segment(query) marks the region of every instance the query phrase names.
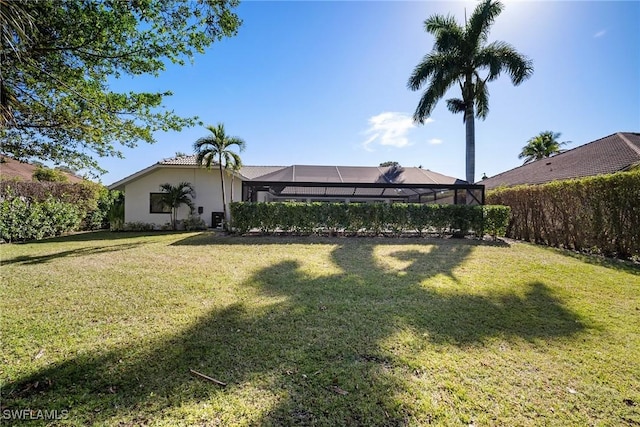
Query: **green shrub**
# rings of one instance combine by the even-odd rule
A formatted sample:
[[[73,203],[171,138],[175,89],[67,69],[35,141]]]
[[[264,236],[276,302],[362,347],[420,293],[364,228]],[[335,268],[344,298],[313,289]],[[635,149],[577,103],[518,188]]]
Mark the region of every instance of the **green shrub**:
[[[30,201],[24,197],[15,197],[0,201],[0,237],[5,242],[9,242],[30,240],[56,236],[77,229],[81,219],[81,214],[77,206],[57,200],[51,196],[43,201]]]
[[[484,221],[483,225],[484,229],[483,231],[487,233],[496,240],[498,236],[505,236],[511,210],[510,206],[492,205],[483,206]]]
[[[439,205],[393,203],[351,203],[252,203],[236,202],[231,204],[231,212],[234,230],[240,233],[245,233],[252,229],[257,229],[264,233],[273,233],[277,231],[306,234],[313,233],[322,233],[333,234],[340,232],[375,235],[390,233],[396,236],[406,233],[417,232],[420,236],[426,231],[434,231],[443,235],[449,233],[463,236],[472,233],[481,238],[486,230],[495,238],[503,235],[508,219],[509,208],[494,206]]]
[[[109,227],[108,218],[111,206],[120,196],[120,192],[110,191],[103,185],[89,181],[84,181],[77,183],[51,182],[31,182],[9,181],[0,181],[0,199],[10,200],[16,197],[20,197],[33,202],[42,202],[50,197],[65,203],[70,203],[78,208],[82,221],[77,229],[90,230]]]
[[[182,221],[184,227],[186,231],[199,231],[207,229],[206,223],[200,216],[191,214]]]
[[[112,231],[122,231],[124,226],[124,193],[117,191],[112,191],[110,194],[112,195],[112,199],[107,213],[107,217],[109,224],[109,229]]]
[[[627,258],[640,256],[640,174],[640,170],[573,180],[560,181],[536,186],[524,186],[495,190],[487,193],[487,201],[494,204],[511,206],[511,217],[507,230],[507,236],[518,239],[559,247],[596,252],[606,255]]]
[[[37,181],[46,182],[69,182],[69,179],[67,175],[61,171],[42,166],[38,166],[34,171],[32,175],[32,178]]]
[[[136,221],[137,222],[128,222],[124,223],[122,230],[123,231],[152,231],[156,229],[156,225],[152,223],[148,223]]]

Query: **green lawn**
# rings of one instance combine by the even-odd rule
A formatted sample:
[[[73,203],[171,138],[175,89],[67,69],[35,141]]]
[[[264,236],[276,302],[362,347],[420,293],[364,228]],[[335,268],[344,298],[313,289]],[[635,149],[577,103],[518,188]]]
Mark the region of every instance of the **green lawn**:
[[[92,233],[34,243],[1,246],[2,416],[9,410],[68,410],[68,418],[55,422],[61,425],[387,425],[560,425],[640,425],[640,269],[629,264],[599,260],[522,243],[427,239],[217,237],[209,233],[128,234]],[[190,374],[190,368],[227,383],[226,388]]]

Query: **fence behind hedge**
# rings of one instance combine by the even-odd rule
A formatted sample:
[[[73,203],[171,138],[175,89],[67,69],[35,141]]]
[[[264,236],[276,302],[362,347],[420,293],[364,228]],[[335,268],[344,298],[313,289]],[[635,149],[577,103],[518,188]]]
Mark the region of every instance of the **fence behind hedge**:
[[[252,230],[258,230],[263,233],[281,232],[303,234],[328,234],[343,233],[357,235],[372,235],[389,234],[398,236],[404,233],[414,233],[420,235],[427,233],[464,235],[473,233],[477,236],[482,236],[486,233],[495,237],[504,235],[509,215],[509,208],[502,206],[482,206],[388,203],[312,203],[290,202],[257,203],[237,202],[231,204],[232,228],[241,234]]]
[[[624,258],[640,256],[640,171],[634,171],[551,183],[542,185],[517,187],[495,190],[487,193],[487,202],[496,204],[511,206],[511,217],[507,230],[508,237],[559,247],[596,252],[609,256],[618,256]]]

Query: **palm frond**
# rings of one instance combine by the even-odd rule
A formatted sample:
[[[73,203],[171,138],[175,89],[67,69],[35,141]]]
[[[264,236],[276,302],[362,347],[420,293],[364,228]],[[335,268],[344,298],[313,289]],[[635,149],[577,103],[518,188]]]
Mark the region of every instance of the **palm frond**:
[[[194,197],[195,192],[190,182],[181,182],[175,186],[169,183],[160,184],[160,189],[162,190],[163,194],[161,199],[164,204],[173,209],[175,209],[184,204],[193,209],[193,203],[191,197]]]
[[[559,142],[558,139],[561,135],[561,133],[555,133],[551,131],[544,131],[527,141],[527,145],[524,146],[518,157],[521,158],[525,158],[524,164],[537,160],[554,156],[567,150],[559,148],[563,145],[567,144],[569,141]]]
[[[489,73],[487,79],[489,81],[494,81],[504,70],[508,73],[514,85],[518,85],[531,76],[533,72],[533,64],[530,59],[516,51],[514,47],[507,43],[498,41],[490,44],[479,51],[476,60],[477,66],[489,68]]]
[[[225,168],[228,169],[235,171],[239,170],[242,166],[242,162],[240,156],[236,153],[232,152],[228,152],[226,157],[225,160]]]
[[[458,75],[457,70],[449,71],[443,68],[438,70],[437,70],[423,94],[415,111],[413,117],[414,121],[423,124],[425,119],[429,117],[438,101],[444,96],[447,91],[458,79]]]
[[[499,1],[491,0],[485,0],[475,8],[470,17],[465,29],[466,40],[473,46],[478,47],[483,45],[487,41],[490,29],[498,15],[503,11],[503,5]]]
[[[424,86],[439,86],[442,90],[442,97],[446,91],[458,78],[462,72],[461,65],[456,54],[449,53],[433,52],[424,56],[423,61],[416,66],[407,83],[407,87],[413,91],[418,90]],[[436,89],[436,93],[441,92]]]
[[[489,94],[487,86],[484,80],[483,80],[476,74],[475,78],[474,88],[476,116],[484,120],[487,116],[489,112]]]
[[[433,51],[444,52],[459,49],[463,42],[464,38],[464,29],[456,22],[454,17],[450,15],[445,16],[439,15],[435,15],[424,21],[425,31],[434,35],[435,39]]]
[[[231,146],[238,146],[239,151],[241,152],[245,149],[246,145],[246,142],[242,139],[238,137],[228,137],[226,145],[225,143],[225,148],[227,148]]]
[[[430,53],[425,55],[423,59],[414,69],[408,80],[407,85],[408,88],[413,91],[419,90],[442,66],[444,61],[444,55],[440,53]]]
[[[460,113],[464,113],[465,109],[466,109],[466,105],[462,99],[456,98],[451,98],[453,99],[448,99],[446,100],[447,108],[449,111],[455,114]]]

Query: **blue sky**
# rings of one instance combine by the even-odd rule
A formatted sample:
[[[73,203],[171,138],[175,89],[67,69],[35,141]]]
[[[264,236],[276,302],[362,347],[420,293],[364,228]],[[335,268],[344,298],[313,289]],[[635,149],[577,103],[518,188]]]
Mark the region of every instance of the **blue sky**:
[[[275,2],[245,1],[236,11],[244,21],[237,36],[214,44],[204,55],[198,55],[192,65],[169,67],[159,78],[141,77],[119,81],[112,89],[121,90],[173,91],[174,95],[165,99],[164,106],[183,116],[198,116],[206,124],[224,123],[228,134],[245,139],[248,148],[240,155],[246,165],[328,164],[333,165],[375,165],[391,159],[405,166],[417,166],[464,179],[465,132],[461,115],[452,115],[440,101],[427,124],[416,125],[410,120],[421,94],[407,89],[406,84],[411,71],[432,48],[433,38],[423,30],[423,21],[433,13],[452,14],[461,22],[473,9],[476,2],[288,1]],[[485,121],[476,121],[476,180],[486,173],[489,177],[522,164],[517,156],[528,139],[547,129],[562,133],[561,141],[570,141],[569,149],[619,131],[640,131],[640,2],[505,1],[505,9],[495,22],[489,40],[505,40],[534,61],[534,76],[515,88],[506,75],[490,84],[490,113]],[[107,185],[178,152],[192,153],[193,141],[209,132],[201,126],[179,132],[157,133],[155,145],[142,143],[133,149],[122,149],[125,159],[100,159],[101,166],[110,172],[100,178]],[[445,98],[460,96],[454,87]]]

